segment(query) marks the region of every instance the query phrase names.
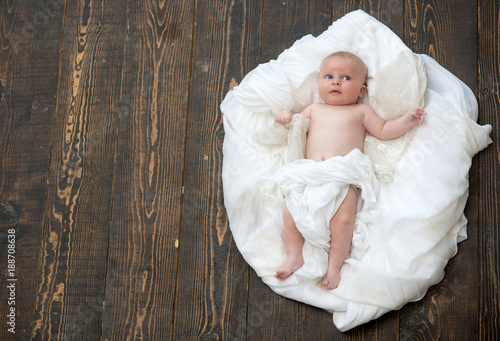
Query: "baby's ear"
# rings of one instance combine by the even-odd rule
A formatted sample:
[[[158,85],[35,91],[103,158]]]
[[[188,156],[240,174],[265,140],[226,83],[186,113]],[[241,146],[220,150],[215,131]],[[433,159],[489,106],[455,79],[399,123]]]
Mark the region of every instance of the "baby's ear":
[[[361,97],[359,98],[363,97],[364,93],[365,93],[367,88],[366,85],[362,85],[360,89],[359,97]]]

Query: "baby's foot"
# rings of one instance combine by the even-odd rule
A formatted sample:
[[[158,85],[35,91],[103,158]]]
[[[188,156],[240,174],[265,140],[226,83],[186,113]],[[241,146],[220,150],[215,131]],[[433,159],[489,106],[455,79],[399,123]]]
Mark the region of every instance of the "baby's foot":
[[[340,281],[340,268],[334,267],[330,267],[332,268],[328,268],[327,272],[323,279],[322,283],[322,287],[327,290],[332,290],[338,287],[338,285]]]
[[[276,272],[275,277],[276,278],[281,281],[285,280],[287,278],[297,270],[301,267],[303,266],[304,262],[302,257],[289,257],[281,266]]]

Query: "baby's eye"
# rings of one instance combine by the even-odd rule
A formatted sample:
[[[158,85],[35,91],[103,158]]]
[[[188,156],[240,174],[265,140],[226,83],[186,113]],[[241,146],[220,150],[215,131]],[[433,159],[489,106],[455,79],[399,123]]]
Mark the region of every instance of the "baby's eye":
[[[333,76],[329,75],[326,75],[326,79],[331,80],[329,79],[333,79]]]
[[[351,80],[351,77],[346,75],[347,76],[343,76],[342,78],[343,80],[347,80],[347,81]]]

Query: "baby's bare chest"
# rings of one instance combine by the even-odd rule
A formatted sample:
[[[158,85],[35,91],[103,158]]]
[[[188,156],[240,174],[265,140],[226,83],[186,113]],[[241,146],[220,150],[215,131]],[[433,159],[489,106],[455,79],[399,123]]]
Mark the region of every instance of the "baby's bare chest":
[[[364,130],[360,113],[353,110],[318,110],[317,112],[313,112],[311,116],[310,128],[311,130],[349,133],[350,132],[359,132]]]

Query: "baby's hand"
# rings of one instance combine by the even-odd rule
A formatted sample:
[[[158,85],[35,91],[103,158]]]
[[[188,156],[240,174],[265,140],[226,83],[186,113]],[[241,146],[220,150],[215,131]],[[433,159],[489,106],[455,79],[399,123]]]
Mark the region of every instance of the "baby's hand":
[[[411,109],[405,114],[404,119],[405,123],[410,127],[413,127],[417,125],[422,125],[424,120],[424,116],[428,115],[427,114],[420,106],[416,108]]]
[[[284,110],[286,111],[282,111],[275,114],[274,118],[276,122],[284,125],[290,123],[291,120],[294,115],[295,114],[288,110]]]

